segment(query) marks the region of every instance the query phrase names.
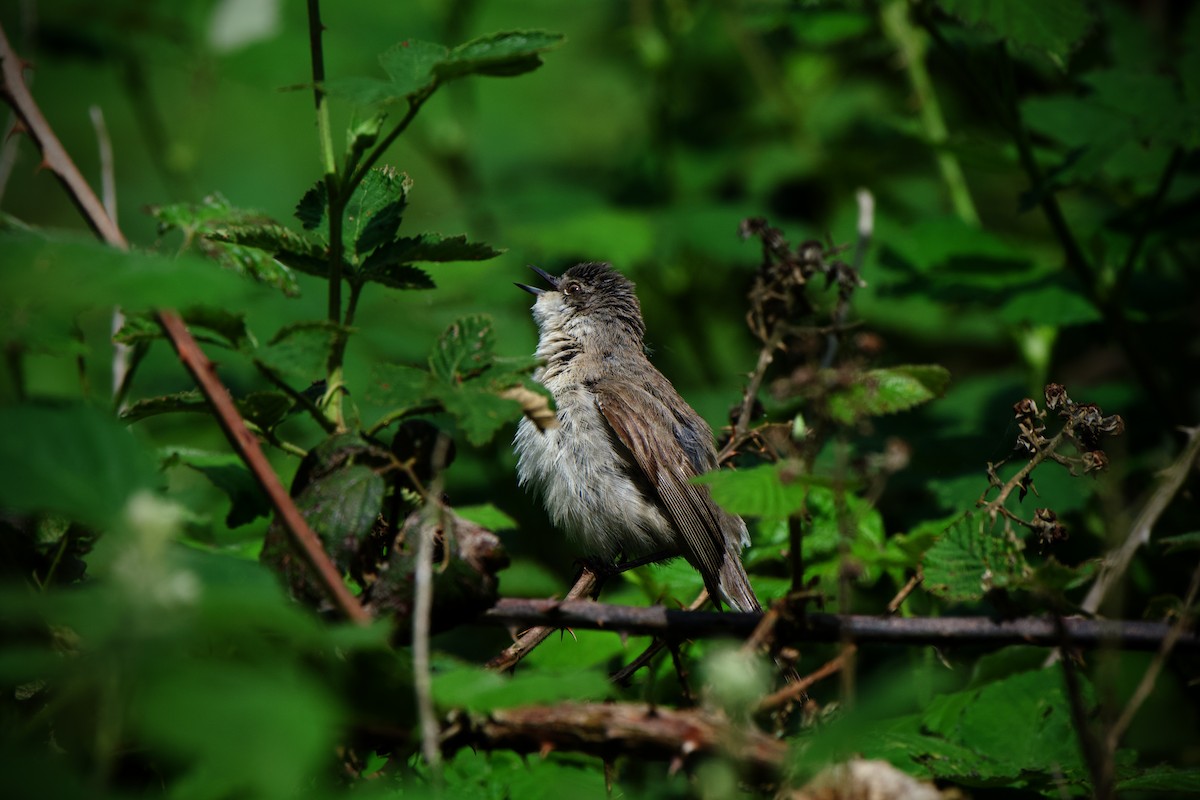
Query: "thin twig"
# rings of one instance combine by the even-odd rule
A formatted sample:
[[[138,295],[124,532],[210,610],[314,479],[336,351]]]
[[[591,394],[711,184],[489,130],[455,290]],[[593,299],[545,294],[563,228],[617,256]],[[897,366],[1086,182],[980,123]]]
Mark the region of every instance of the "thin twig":
[[[486,668],[498,671],[511,670],[522,659],[556,630],[568,626],[548,624],[538,624],[520,634],[512,644],[498,655],[487,662]],[[594,594],[598,590],[600,581],[596,573],[585,566],[576,582],[569,591],[564,601],[544,601],[552,608],[556,603],[579,601]]]
[[[1158,519],[1168,506],[1183,484],[1200,452],[1200,427],[1185,429],[1188,440],[1179,456],[1163,473],[1159,485],[1135,519],[1127,537],[1120,547],[1104,559],[1098,574],[1081,607],[1087,613],[1096,613],[1108,593],[1125,572],[1138,549],[1149,542],[1151,532]]]
[[[897,613],[900,607],[912,592],[923,580],[923,571],[918,567],[917,571],[906,583],[887,605],[886,608],[889,615]]]
[[[424,513],[430,517],[427,524],[418,526],[419,533],[414,576],[414,602],[412,618],[412,651],[415,692],[419,718],[423,755],[432,772],[435,786],[441,787],[441,751],[439,747],[439,727],[432,696],[432,682],[430,664],[430,637],[433,600],[433,556],[435,531],[441,530],[448,543],[450,532],[444,528],[453,520],[439,500],[450,439],[443,433],[439,433],[433,450],[432,461],[434,472],[430,495],[426,499]]]
[[[797,699],[816,683],[842,670],[853,657],[856,651],[856,645],[850,644],[843,648],[837,656],[810,674],[796,681],[785,684],[782,688],[760,700],[755,711],[760,712],[770,711],[784,706]]]
[[[479,618],[480,622],[514,627],[531,625],[548,626],[551,630],[563,628],[604,630],[623,634],[665,636],[676,639],[707,637],[745,638],[751,634],[761,618],[761,613],[670,610],[661,606],[641,607],[605,604],[584,600],[553,600],[504,598]],[[982,617],[895,617],[810,613],[791,632],[797,642],[834,642],[845,641],[947,646],[1020,644],[1049,647],[1060,644],[1053,619],[1037,617],[998,621]],[[1112,647],[1130,650],[1157,650],[1171,628],[1166,623],[1071,618],[1063,621],[1072,645],[1083,648]],[[1200,652],[1200,636],[1193,633],[1181,634],[1176,647],[1181,651]]]
[[[786,331],[786,325],[779,323],[774,329],[760,351],[755,369],[744,392],[742,404],[730,438],[718,456],[718,462],[723,463],[736,451],[749,436],[749,425],[755,401],[767,370],[774,359],[774,351],[780,346]]]
[[[1168,657],[1186,628],[1191,624],[1190,610],[1200,590],[1200,563],[1193,572],[1189,587],[1183,602],[1181,614],[1164,639],[1157,654],[1149,666],[1124,709],[1109,731],[1107,739],[1107,747],[1110,759],[1114,755],[1121,738],[1139,709],[1151,693]]]

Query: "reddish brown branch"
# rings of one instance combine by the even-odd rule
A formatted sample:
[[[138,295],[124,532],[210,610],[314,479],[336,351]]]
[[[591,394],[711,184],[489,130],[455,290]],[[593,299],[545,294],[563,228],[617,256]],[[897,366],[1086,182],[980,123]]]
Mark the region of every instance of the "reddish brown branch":
[[[781,707],[798,698],[818,682],[836,673],[844,668],[856,652],[856,646],[852,644],[845,647],[836,657],[805,677],[787,684],[777,691],[761,699],[757,708],[759,712],[770,711]]]
[[[264,455],[256,438],[250,433],[238,412],[228,391],[216,376],[214,366],[200,349],[177,313],[166,310],[158,312],[159,320],[185,366],[194,377],[211,405],[224,432],[267,494],[297,547],[317,574],[318,579],[339,609],[355,622],[366,623],[372,619],[345,586],[341,576],[326,554],[319,539],[303,518]],[[128,250],[128,243],[65,150],[29,92],[22,73],[23,63],[11,48],[0,26],[0,72],[3,78],[0,94],[24,124],[27,133],[41,151],[44,167],[56,176],[89,225],[104,242],[121,250]]]
[[[1000,621],[977,617],[900,618],[880,616],[806,613],[803,628],[778,629],[779,641],[885,643],[916,645],[933,644],[941,646],[1022,644],[1051,647],[1061,644],[1053,619],[1039,617]],[[751,635],[762,616],[757,613],[692,611],[612,605],[580,600],[566,601],[504,598],[479,619],[484,622],[509,626],[547,625],[551,627],[606,630],[628,634],[663,636],[675,640],[719,636],[743,638]],[[1072,618],[1063,620],[1071,645],[1084,648],[1112,647],[1130,650],[1156,650],[1172,628],[1169,624],[1139,621],[1113,621]],[[1181,635],[1175,646],[1178,651],[1200,652],[1200,636],[1190,632]]]
[[[723,755],[734,759],[749,775],[761,778],[774,777],[782,766],[787,749],[786,744],[753,728],[736,726],[721,717],[699,709],[680,710],[636,704],[566,704],[497,710],[482,716],[458,714],[443,731],[442,748],[447,756],[465,747],[487,750],[508,750],[545,755],[555,750],[581,752],[609,759],[624,755],[666,761],[676,769],[706,756]]]
[[[359,624],[369,623],[372,618],[345,585],[341,575],[326,553],[318,536],[309,526],[269,463],[257,439],[245,425],[228,390],[216,376],[215,367],[202,351],[176,312],[166,310],[158,312],[159,321],[184,365],[193,376],[212,408],[221,428],[239,456],[243,459],[270,500],[296,547],[314,571],[318,580],[332,601],[350,619]]]

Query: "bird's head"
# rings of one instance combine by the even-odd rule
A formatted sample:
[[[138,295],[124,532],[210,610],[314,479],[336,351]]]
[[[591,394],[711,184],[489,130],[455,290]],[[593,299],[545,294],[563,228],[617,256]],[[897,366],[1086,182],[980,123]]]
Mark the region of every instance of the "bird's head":
[[[536,267],[529,267],[550,286],[545,289],[518,283],[518,287],[535,295],[536,299],[532,309],[533,316],[542,333],[562,333],[579,340],[593,336],[631,337],[640,343],[645,330],[640,307],[632,282],[605,262],[588,262],[575,265],[556,277]]]

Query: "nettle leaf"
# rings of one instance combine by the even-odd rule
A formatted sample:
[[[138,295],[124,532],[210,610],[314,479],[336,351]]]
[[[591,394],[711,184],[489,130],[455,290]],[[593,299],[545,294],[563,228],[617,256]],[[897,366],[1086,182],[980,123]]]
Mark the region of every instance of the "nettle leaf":
[[[434,284],[429,275],[421,269],[412,266],[410,262],[442,262],[487,260],[504,252],[484,243],[469,242],[463,235],[449,237],[428,233],[417,236],[399,238],[374,250],[363,262],[362,277],[366,280],[401,289],[418,289],[433,288]]]
[[[183,232],[187,243],[196,245],[201,252],[239,274],[281,290],[290,297],[300,293],[294,277],[282,263],[276,261],[271,255],[276,248],[249,241],[240,242],[226,235],[225,230],[254,229],[277,225],[261,212],[235,208],[220,193],[207,196],[200,204],[177,204],[150,208],[150,212],[159,222],[159,233],[178,228]]]
[[[450,325],[439,338],[429,359],[431,372],[440,381],[451,384],[455,384],[478,375],[493,363],[494,335],[493,320],[485,315],[473,315],[461,318]]]
[[[898,413],[942,396],[949,383],[951,373],[939,365],[907,365],[866,371],[857,376],[852,385],[838,391],[829,400],[830,415],[838,422],[850,424],[864,417]]]
[[[543,63],[539,54],[560,45],[566,39],[562,34],[539,31],[515,31],[487,35],[455,47],[442,62],[434,67],[439,79],[447,80],[471,74],[505,77],[515,76],[535,69]]]
[[[355,241],[355,252],[360,255],[392,241],[398,231],[407,202],[407,195],[413,183],[406,173],[400,173],[390,167],[369,170],[347,206],[346,239]]]
[[[1081,3],[1046,3],[1040,0],[938,0],[938,4],[946,11],[969,25],[985,29],[999,38],[1010,41],[1016,46],[1042,51],[1062,67],[1091,30],[1094,22],[1092,11],[1088,5]]]
[[[829,479],[799,472],[796,466],[787,462],[778,462],[744,469],[714,471],[692,478],[695,483],[709,486],[714,501],[732,514],[783,518],[803,508],[812,486],[829,486]]]
[[[211,240],[232,245],[239,245],[264,251],[282,264],[307,274],[323,277],[328,275],[328,246],[316,236],[298,233],[276,222],[269,221],[257,224],[221,224],[211,231]]]
[[[243,418],[253,423],[263,430],[271,430],[284,420],[295,405],[295,401],[288,395],[281,391],[261,391],[250,393],[234,400],[238,409]]]
[[[923,557],[924,585],[927,591],[950,602],[967,602],[979,600],[991,589],[1005,587],[1020,581],[1029,571],[1018,542],[1011,541],[1002,533],[993,532],[987,522],[986,516],[966,513],[952,523]]]

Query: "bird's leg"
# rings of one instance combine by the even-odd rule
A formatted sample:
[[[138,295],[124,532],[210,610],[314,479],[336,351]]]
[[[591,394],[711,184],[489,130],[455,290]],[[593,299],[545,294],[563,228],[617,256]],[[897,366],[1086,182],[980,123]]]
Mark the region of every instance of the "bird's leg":
[[[625,561],[622,556],[618,558],[618,562],[614,565],[607,567],[613,574],[619,574],[647,564],[656,563],[678,557],[678,552],[671,550],[661,550],[629,561]]]

